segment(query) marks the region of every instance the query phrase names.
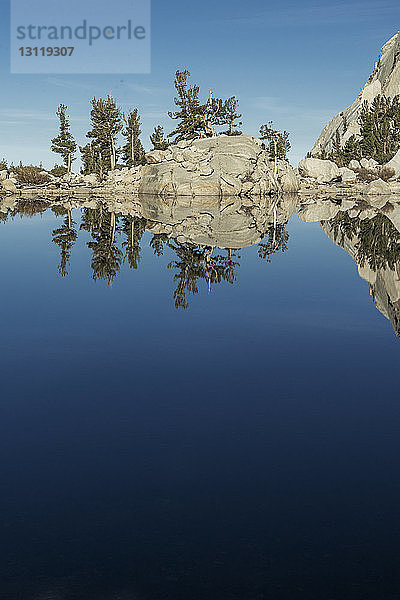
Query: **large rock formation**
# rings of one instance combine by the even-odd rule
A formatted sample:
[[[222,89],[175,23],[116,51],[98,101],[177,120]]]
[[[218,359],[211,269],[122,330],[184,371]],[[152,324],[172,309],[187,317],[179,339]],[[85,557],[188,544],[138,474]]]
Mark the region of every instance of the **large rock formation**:
[[[316,179],[319,183],[328,183],[341,176],[340,170],[336,164],[329,160],[322,160],[315,158],[305,158],[299,164],[299,174],[304,177]]]
[[[216,137],[180,142],[164,151],[153,151],[146,155],[147,165],[138,169],[133,178],[133,190],[139,194],[149,194],[161,196],[220,196],[256,196],[261,197],[280,192],[296,192],[298,188],[297,178],[290,164],[283,160],[278,160],[276,167],[261,141],[249,135],[231,136],[222,135]]]
[[[52,177],[46,186],[24,187],[23,195],[38,192],[56,197],[61,191],[79,197],[84,197],[88,195],[107,198],[115,194],[123,194],[127,196],[148,195],[164,197],[175,197],[179,196],[198,197],[214,196],[219,197],[241,196],[260,198],[282,193],[296,193],[299,188],[298,177],[287,160],[272,160],[261,141],[249,135],[231,136],[222,135],[213,137],[180,142],[164,151],[155,150],[146,154],[146,165],[131,168],[127,167],[110,171],[104,181],[100,181],[96,175],[81,175],[73,174],[58,178]],[[7,179],[0,183],[0,195],[3,187],[6,194]],[[9,187],[7,191],[15,194],[18,189]]]
[[[16,194],[17,192],[17,188],[14,182],[14,180],[10,179],[4,179],[0,180],[0,190],[4,190],[4,192],[12,194]]]
[[[381,51],[379,60],[376,64],[372,74],[359,95],[353,103],[342,112],[336,115],[324,129],[311,152],[311,156],[317,156],[323,151],[329,153],[332,149],[337,131],[343,144],[353,135],[358,135],[360,132],[360,127],[358,123],[358,119],[362,105],[366,101],[371,104],[375,97],[381,94],[391,98],[400,94],[400,31],[395,36],[388,41],[383,47]]]

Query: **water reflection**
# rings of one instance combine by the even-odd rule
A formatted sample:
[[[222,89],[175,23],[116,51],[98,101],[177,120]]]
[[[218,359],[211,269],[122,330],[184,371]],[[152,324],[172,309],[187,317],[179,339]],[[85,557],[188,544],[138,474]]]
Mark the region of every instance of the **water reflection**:
[[[331,198],[310,198],[300,201],[298,196],[287,196],[274,200],[265,200],[255,203],[245,199],[235,198],[220,201],[208,198],[192,200],[184,198],[167,201],[145,196],[134,200],[121,198],[105,202],[96,200],[78,201],[46,201],[14,200],[6,197],[0,204],[0,222],[19,216],[30,217],[51,210],[61,223],[51,232],[51,239],[60,251],[58,274],[63,277],[69,276],[74,245],[82,234],[90,237],[85,243],[90,252],[90,266],[93,280],[113,284],[125,263],[132,271],[140,268],[142,246],[149,245],[156,257],[167,257],[166,267],[171,273],[174,284],[173,298],[176,309],[188,309],[191,297],[199,293],[199,286],[202,281],[209,293],[214,286],[224,282],[233,285],[238,279],[242,248],[256,246],[259,258],[270,263],[273,256],[286,251],[290,242],[286,223],[296,211],[304,222],[319,222],[323,230],[335,244],[345,249],[357,264],[359,275],[368,282],[375,305],[391,322],[396,334],[400,335],[400,200],[392,196],[359,199]]]
[[[363,197],[363,199],[345,199],[341,198],[321,199],[312,199],[300,208],[299,215],[306,222],[319,221],[323,230],[334,243],[344,249],[353,259],[357,266],[359,275],[368,282],[373,300],[377,309],[390,321],[397,336],[400,337],[400,198],[392,196]]]
[[[347,212],[341,212],[331,221],[321,223],[323,229],[334,242],[345,249],[352,257],[357,265],[360,276],[370,284],[370,291],[377,309],[390,320],[396,335],[400,338],[400,233],[387,216],[381,213],[369,219],[351,218]]]
[[[76,223],[72,219],[71,209],[60,206],[52,209],[57,216],[61,216],[65,215],[64,221],[62,226],[53,230],[52,237],[53,241],[60,249],[61,254],[60,263],[58,267],[58,271],[61,276],[66,276],[68,273],[72,248],[77,238],[77,232],[75,228]]]
[[[13,219],[16,215],[29,216],[49,210],[58,218],[62,219],[62,225],[52,230],[52,240],[60,249],[58,272],[64,278],[71,270],[71,254],[80,232],[87,232],[91,238],[87,245],[91,252],[91,268],[93,281],[104,280],[111,286],[125,263],[133,270],[139,269],[144,232],[149,232],[151,236],[149,243],[156,257],[162,257],[167,250],[172,259],[167,264],[175,285],[173,295],[175,307],[185,309],[189,307],[189,298],[199,293],[199,282],[203,280],[210,293],[213,286],[225,282],[232,285],[237,280],[241,248],[258,244],[258,256],[269,263],[273,255],[286,250],[289,236],[286,230],[286,223],[296,208],[296,198],[290,197],[253,204],[244,204],[239,198],[225,202],[208,201],[199,204],[176,202],[168,203],[146,197],[133,205],[132,202],[58,202],[54,203],[21,201],[11,205],[2,204],[2,220]]]

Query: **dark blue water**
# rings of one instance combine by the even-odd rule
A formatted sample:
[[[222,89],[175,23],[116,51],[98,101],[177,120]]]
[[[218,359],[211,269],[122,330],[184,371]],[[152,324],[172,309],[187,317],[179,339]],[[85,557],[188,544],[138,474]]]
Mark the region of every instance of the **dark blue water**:
[[[52,240],[68,217],[48,210],[32,216],[11,213],[0,222],[1,324],[0,503],[0,597],[5,600],[393,600],[400,596],[400,443],[399,344],[390,322],[377,309],[349,254],[330,240],[318,223],[302,223],[295,213],[286,225],[287,249],[273,254],[270,262],[259,257],[259,244],[235,252],[234,282],[229,267],[218,283],[215,265],[196,260],[198,293],[185,295],[186,308],[176,306],[177,268],[179,243],[164,243],[163,254],[157,256],[150,244],[153,234],[143,230],[136,270],[120,257],[116,275],[101,277],[111,266],[93,268],[93,250],[87,244],[100,236],[80,228],[83,212],[74,209],[71,227],[77,233],[59,274],[61,252],[70,243],[64,229],[64,247]],[[122,217],[116,217],[114,246],[124,254]],[[214,249],[225,259],[229,251]]]

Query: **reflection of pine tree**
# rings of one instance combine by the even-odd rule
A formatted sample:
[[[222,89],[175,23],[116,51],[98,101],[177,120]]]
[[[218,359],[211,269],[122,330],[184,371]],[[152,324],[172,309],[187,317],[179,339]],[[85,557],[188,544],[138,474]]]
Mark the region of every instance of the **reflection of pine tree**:
[[[260,258],[267,261],[269,264],[271,261],[271,256],[279,251],[283,252],[287,251],[289,235],[286,231],[286,224],[276,224],[278,225],[271,224],[268,228],[264,240],[258,246],[258,253]]]
[[[123,256],[123,252],[115,245],[115,235],[117,228],[117,221],[114,213],[103,212],[102,216],[99,219],[98,225],[92,232],[93,240],[86,245],[93,250],[91,265],[93,272],[93,278],[96,282],[99,279],[107,280],[108,284],[112,284],[119,272],[121,267]]]
[[[73,226],[76,224],[72,221],[71,210],[68,208],[62,227],[55,229],[52,235],[53,242],[59,246],[61,251],[61,257],[58,269],[59,274],[64,277],[68,274],[68,267],[70,262],[71,250],[77,238],[77,233]]]
[[[164,251],[164,247],[165,245],[168,241],[168,236],[165,234],[155,234],[151,240],[150,242],[150,246],[153,250],[155,255],[159,257],[163,255]]]
[[[141,249],[140,242],[144,233],[146,224],[146,220],[142,218],[136,218],[128,216],[123,219],[122,231],[126,234],[126,241],[122,244],[126,249],[125,256],[131,269],[137,269],[140,261],[140,255]]]
[[[173,242],[168,245],[176,252],[178,260],[170,262],[167,268],[174,268],[178,271],[174,276],[174,281],[178,282],[177,287],[174,293],[175,307],[184,309],[188,308],[188,302],[186,298],[187,293],[194,295],[198,294],[197,279],[202,276],[203,270],[203,253],[195,246],[191,244],[182,244],[177,242]]]
[[[85,230],[91,234],[99,230],[102,220],[103,208],[101,204],[100,207],[95,209],[89,208],[84,208],[81,219],[80,229]]]
[[[215,259],[223,270],[223,280],[227,281],[228,283],[233,284],[236,280],[236,275],[235,268],[241,264],[239,262],[235,262],[234,258],[240,259],[240,256],[235,254],[231,249],[227,249],[227,256],[218,255]]]
[[[232,252],[228,250],[228,256],[217,255],[213,256],[213,248],[198,246],[191,244],[182,244],[174,241],[168,244],[170,248],[174,250],[177,256],[178,260],[172,261],[167,267],[177,269],[177,272],[174,276],[174,281],[178,282],[177,287],[174,293],[175,307],[184,309],[188,308],[187,294],[196,295],[198,292],[198,279],[204,279],[207,283],[210,292],[212,285],[224,281],[232,283],[236,280],[234,268],[240,263],[234,262]]]
[[[357,259],[361,265],[368,263],[371,269],[376,270],[383,268],[395,269],[396,265],[400,258],[400,234],[394,226],[386,216],[380,214],[370,220],[364,220],[360,222],[359,242],[357,245]]]
[[[384,268],[397,270],[400,259],[400,234],[391,222],[385,215],[379,214],[372,219],[367,219],[363,220],[350,218],[347,213],[339,213],[332,222],[328,222],[332,227],[333,235],[335,240],[339,245],[343,246],[345,239],[355,240],[356,262],[362,266],[368,265],[372,270],[376,270]]]
[[[345,238],[351,239],[358,234],[359,230],[359,219],[351,219],[347,212],[339,212],[337,216],[333,220],[328,222],[329,225],[331,225],[334,239],[340,246],[343,246]]]

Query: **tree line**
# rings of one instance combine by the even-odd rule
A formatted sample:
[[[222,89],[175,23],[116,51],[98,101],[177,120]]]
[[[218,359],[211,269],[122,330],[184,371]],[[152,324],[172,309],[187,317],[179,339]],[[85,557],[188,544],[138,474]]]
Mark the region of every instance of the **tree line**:
[[[110,93],[106,98],[92,98],[91,103],[90,119],[91,129],[87,132],[88,144],[79,147],[82,163],[82,174],[96,173],[102,178],[107,172],[123,166],[136,167],[145,163],[145,152],[141,137],[141,118],[137,107],[125,114],[118,105],[116,101]],[[214,97],[212,90],[206,101],[202,103],[200,97],[200,87],[196,84],[189,84],[190,72],[176,70],[174,83],[176,94],[174,98],[175,110],[168,112],[168,116],[176,123],[174,129],[166,136],[162,125],[157,125],[150,137],[153,150],[166,150],[169,146],[183,140],[191,140],[223,134],[230,136],[241,135],[242,116],[239,112],[239,100],[234,96],[224,99]],[[56,112],[59,122],[59,133],[51,142],[51,150],[61,156],[64,166],[61,172],[70,173],[73,162],[76,158],[78,146],[71,133],[69,116],[67,114],[68,107],[64,104],[60,104]],[[286,159],[290,148],[289,133],[275,130],[271,121],[260,127],[260,135],[272,159]],[[123,137],[123,145],[118,145],[119,135]]]
[[[378,95],[371,104],[365,101],[362,106],[358,120],[360,127],[360,135],[352,135],[343,145],[342,136],[347,132],[348,124],[347,120],[344,116],[342,125],[336,132],[332,150],[328,154],[325,149],[320,153],[319,158],[334,160],[339,166],[347,166],[352,159],[372,158],[382,165],[390,161],[400,148],[400,95],[390,99],[383,95]]]

